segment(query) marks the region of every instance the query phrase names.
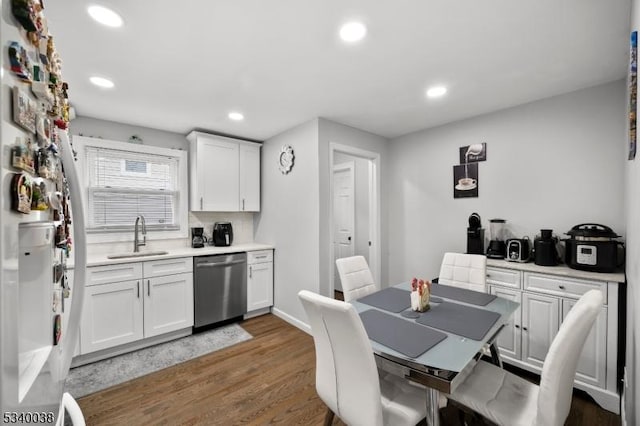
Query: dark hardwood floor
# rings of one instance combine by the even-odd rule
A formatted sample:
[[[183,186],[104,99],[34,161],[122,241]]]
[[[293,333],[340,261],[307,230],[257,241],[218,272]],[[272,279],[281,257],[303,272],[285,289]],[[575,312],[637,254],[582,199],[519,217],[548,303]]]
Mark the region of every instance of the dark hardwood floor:
[[[272,315],[265,315],[240,323],[254,338],[250,340],[85,397],[78,400],[89,426],[110,425],[221,425],[247,424],[322,425],[326,410],[325,406],[317,396],[315,389],[315,355],[312,337]],[[575,395],[567,425],[620,425],[620,417],[601,409],[582,395]],[[457,412],[453,406],[442,409],[443,425],[459,425]],[[337,417],[333,425],[344,425]]]

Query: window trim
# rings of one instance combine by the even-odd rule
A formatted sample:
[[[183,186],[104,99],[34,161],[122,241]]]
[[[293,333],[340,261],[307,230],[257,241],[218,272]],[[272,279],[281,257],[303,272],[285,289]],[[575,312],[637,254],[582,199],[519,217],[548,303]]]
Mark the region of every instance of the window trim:
[[[81,181],[81,191],[85,214],[85,221],[89,224],[89,210],[88,206],[89,192],[89,172],[86,162],[86,148],[91,147],[126,151],[134,153],[151,154],[172,157],[178,159],[178,181],[176,215],[178,229],[158,230],[150,230],[147,234],[147,240],[161,240],[181,238],[188,238],[188,197],[181,195],[188,194],[187,151],[147,145],[133,144],[124,142],[73,135],[72,138],[73,146],[77,153],[78,160],[76,164]],[[125,230],[121,229],[100,230],[96,229],[87,230],[87,243],[120,242],[133,241],[133,232],[129,229]]]

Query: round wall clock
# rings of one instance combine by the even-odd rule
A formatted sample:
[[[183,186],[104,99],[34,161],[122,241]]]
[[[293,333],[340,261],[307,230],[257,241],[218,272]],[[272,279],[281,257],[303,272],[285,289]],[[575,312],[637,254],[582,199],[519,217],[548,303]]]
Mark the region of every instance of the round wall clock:
[[[294,155],[292,147],[288,145],[282,146],[278,161],[280,171],[284,174],[286,174],[290,172],[293,166],[294,162]]]

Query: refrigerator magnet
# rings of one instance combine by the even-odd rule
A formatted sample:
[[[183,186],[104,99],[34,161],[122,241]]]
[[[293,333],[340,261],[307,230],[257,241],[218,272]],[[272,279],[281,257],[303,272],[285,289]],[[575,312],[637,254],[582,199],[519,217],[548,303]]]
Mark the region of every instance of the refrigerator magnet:
[[[61,316],[62,315],[58,314],[54,316],[53,333],[53,345],[57,345],[59,342],[61,338],[62,330],[62,325]]]
[[[32,195],[32,182],[30,177],[24,173],[16,173],[12,180],[11,191],[12,209],[21,213],[28,214],[31,212]]]

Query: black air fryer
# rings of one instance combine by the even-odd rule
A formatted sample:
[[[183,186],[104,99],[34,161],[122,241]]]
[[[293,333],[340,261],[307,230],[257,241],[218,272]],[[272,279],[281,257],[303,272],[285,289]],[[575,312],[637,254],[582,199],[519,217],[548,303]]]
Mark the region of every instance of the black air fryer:
[[[230,222],[215,222],[213,230],[213,246],[231,246],[233,239],[233,231],[232,226]]]

